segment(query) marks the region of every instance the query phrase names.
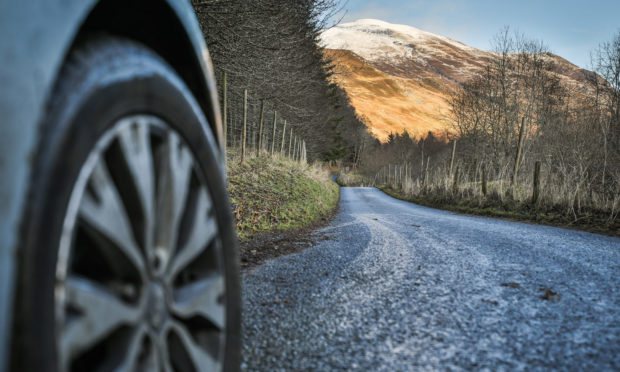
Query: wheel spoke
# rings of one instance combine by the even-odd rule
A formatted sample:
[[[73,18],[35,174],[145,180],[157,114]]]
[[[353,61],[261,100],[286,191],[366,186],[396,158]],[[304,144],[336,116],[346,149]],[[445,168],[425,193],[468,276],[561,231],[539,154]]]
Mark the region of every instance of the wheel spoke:
[[[144,225],[145,231],[141,232],[146,235],[144,235],[146,246],[150,246],[149,240],[151,236],[154,211],[154,179],[153,164],[149,134],[149,128],[146,120],[132,121],[130,125],[122,127],[119,134],[119,141],[122,152],[132,177],[140,202],[144,219]]]
[[[137,370],[138,364],[138,357],[140,356],[140,352],[144,342],[144,339],[147,333],[145,326],[140,326],[133,331],[127,350],[125,357],[120,364],[113,370],[116,372],[132,372]]]
[[[225,307],[217,300],[224,294],[225,288],[225,282],[222,276],[216,274],[203,279],[183,286],[175,291],[174,296],[174,301],[172,305],[172,311],[178,315],[184,317],[190,317],[196,315],[200,315],[208,320],[221,330],[225,328]]]
[[[124,303],[112,293],[101,286],[87,279],[76,276],[70,276],[65,283],[65,292],[67,304],[77,309],[81,314],[72,319],[68,319],[68,323],[63,330],[61,345],[64,354],[69,360],[80,352],[88,349],[122,325],[128,325],[135,324],[141,316],[139,309]]]
[[[153,371],[164,372],[174,372],[174,371],[171,365],[170,358],[169,350],[167,344],[165,340],[161,338],[157,338],[156,342],[158,355],[157,356],[157,368],[154,368]]]
[[[211,201],[204,187],[201,187],[198,192],[198,196],[196,204],[196,208],[189,233],[189,237],[183,247],[178,251],[176,256],[173,258],[171,266],[169,269],[169,279],[172,280],[179,271],[183,269],[204,250],[217,234],[217,224],[215,218],[208,215],[211,208]]]
[[[177,335],[181,341],[183,346],[191,360],[196,370],[203,371],[221,371],[221,364],[217,361],[202,348],[199,344],[195,343],[192,337],[185,327],[185,326],[177,322],[172,322],[171,329]]]
[[[144,275],[146,271],[141,253],[137,245],[132,233],[129,220],[123,206],[117,190],[110,176],[103,159],[99,159],[93,170],[90,182],[100,200],[96,200],[94,196],[87,192],[83,196],[80,206],[79,214],[89,226],[96,230],[114,243],[132,263],[140,273]]]
[[[169,258],[176,243],[178,231],[182,213],[184,209],[189,187],[189,183],[192,166],[192,157],[188,149],[182,144],[179,136],[174,133],[170,133],[167,138],[167,142],[164,148],[165,152],[160,166],[158,184],[157,207],[157,219],[155,249],[165,250],[165,256]]]

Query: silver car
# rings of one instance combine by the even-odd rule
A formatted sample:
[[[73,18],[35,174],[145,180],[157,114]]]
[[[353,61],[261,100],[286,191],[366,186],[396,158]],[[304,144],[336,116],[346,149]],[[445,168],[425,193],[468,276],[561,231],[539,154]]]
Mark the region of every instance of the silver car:
[[[202,34],[190,4],[184,0],[5,0],[0,5],[0,371],[209,371],[238,369],[240,342],[240,298],[237,243],[226,190],[221,121],[213,72]]]

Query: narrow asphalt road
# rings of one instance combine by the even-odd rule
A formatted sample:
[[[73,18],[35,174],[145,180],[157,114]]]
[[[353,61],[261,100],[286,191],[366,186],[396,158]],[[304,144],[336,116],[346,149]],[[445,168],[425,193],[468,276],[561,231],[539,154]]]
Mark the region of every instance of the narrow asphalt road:
[[[568,370],[590,371],[620,370],[620,239],[570,230],[461,215],[419,206],[394,199],[373,188],[342,188],[339,216],[331,224],[316,233],[328,238],[301,253],[275,259],[243,275],[244,325],[243,369],[255,371],[321,371],[344,370],[375,371],[460,370]]]

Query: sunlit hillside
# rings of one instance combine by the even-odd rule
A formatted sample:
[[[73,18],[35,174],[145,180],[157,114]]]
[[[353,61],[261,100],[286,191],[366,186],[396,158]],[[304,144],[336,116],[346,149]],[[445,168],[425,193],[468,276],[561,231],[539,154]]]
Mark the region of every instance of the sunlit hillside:
[[[381,141],[385,141],[390,133],[399,133],[406,131],[413,136],[424,136],[428,131],[441,132],[447,128],[445,118],[449,110],[446,100],[446,91],[432,81],[424,81],[392,75],[381,71],[351,51],[343,50],[327,50],[328,55],[338,62],[336,69],[336,80],[345,89],[351,100],[352,104],[368,126],[371,133]]]
[[[377,20],[365,19],[339,25],[323,32],[322,44],[336,65],[335,79],[347,92],[359,116],[363,118],[371,133],[382,141],[386,140],[390,133],[406,131],[413,136],[423,136],[429,131],[445,133],[450,127],[447,117],[450,113],[447,101],[449,92],[460,84],[465,83],[475,75],[481,73],[485,65],[496,57],[495,53],[476,49],[454,40],[404,25],[396,25]],[[554,73],[561,78],[562,84],[578,93],[586,91],[585,77],[588,72],[556,55],[548,54],[555,64]]]

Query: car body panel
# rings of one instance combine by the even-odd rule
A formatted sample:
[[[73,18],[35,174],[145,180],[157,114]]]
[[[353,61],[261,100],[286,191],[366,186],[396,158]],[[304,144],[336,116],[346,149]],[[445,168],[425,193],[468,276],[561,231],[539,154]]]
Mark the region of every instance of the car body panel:
[[[21,219],[27,196],[31,166],[38,140],[39,125],[46,111],[46,104],[64,60],[83,23],[100,0],[39,0],[35,1],[0,1],[0,87],[0,197],[0,372],[6,372],[10,347],[10,329]],[[213,70],[201,31],[189,2],[185,0],[161,0],[166,2],[171,10],[182,24],[192,45],[210,94],[207,105],[213,108],[210,124],[221,148],[222,129]]]

